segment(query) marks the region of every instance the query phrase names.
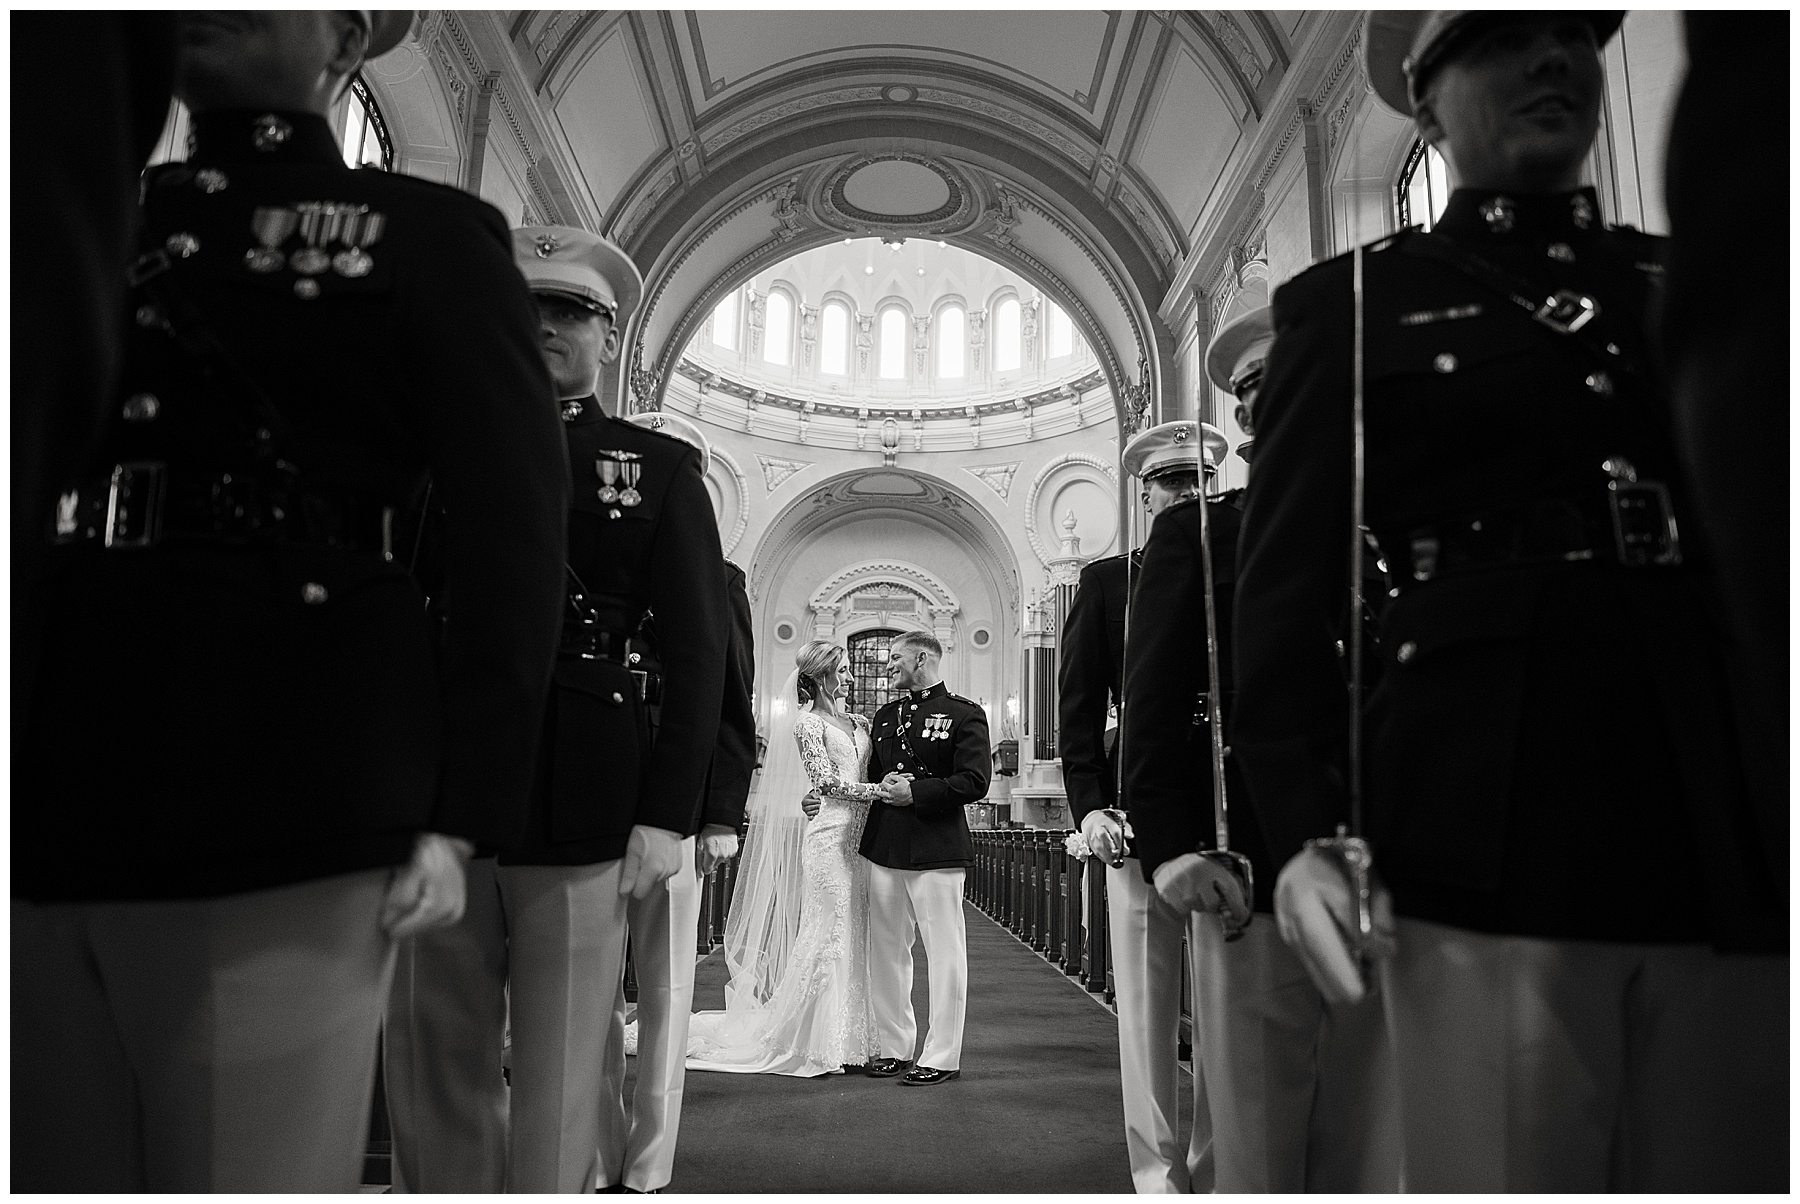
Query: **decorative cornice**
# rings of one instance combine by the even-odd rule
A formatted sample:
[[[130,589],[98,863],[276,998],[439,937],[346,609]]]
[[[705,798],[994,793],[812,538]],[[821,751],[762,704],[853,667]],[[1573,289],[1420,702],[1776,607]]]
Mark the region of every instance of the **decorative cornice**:
[[[931,607],[960,611],[961,603],[951,589],[937,577],[919,566],[896,560],[872,560],[850,566],[834,574],[819,586],[809,598],[809,607],[815,609],[835,606],[857,589],[884,581],[890,581],[920,592]]]
[[[720,394],[747,401],[754,397],[758,406],[800,411],[809,408],[813,414],[853,418],[865,416],[874,423],[889,417],[909,421],[915,409],[922,410],[925,421],[948,419],[966,421],[970,404],[982,416],[1011,414],[1024,408],[1045,405],[1066,398],[1070,390],[1086,393],[1104,388],[1107,382],[1097,369],[1073,380],[1056,381],[1037,391],[1013,398],[976,403],[960,399],[940,405],[922,406],[919,398],[882,399],[870,398],[847,398],[840,400],[791,397],[728,377],[716,368],[708,368],[684,357],[675,365],[677,374]]]

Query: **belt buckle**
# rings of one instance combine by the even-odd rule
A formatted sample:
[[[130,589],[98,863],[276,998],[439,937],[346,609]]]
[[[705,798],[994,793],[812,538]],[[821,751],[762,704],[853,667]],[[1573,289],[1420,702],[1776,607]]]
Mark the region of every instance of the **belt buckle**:
[[[1609,483],[1609,498],[1618,559],[1622,565],[1634,567],[1679,565],[1682,561],[1678,532],[1668,490],[1661,482],[1616,480]]]
[[[1598,302],[1590,296],[1567,289],[1561,289],[1547,299],[1533,314],[1534,319],[1560,333],[1569,334],[1579,331],[1601,312]]]
[[[167,464],[156,461],[133,461],[116,464],[110,478],[104,527],[104,546],[110,549],[143,549],[153,547],[160,542],[163,504],[167,485]]]

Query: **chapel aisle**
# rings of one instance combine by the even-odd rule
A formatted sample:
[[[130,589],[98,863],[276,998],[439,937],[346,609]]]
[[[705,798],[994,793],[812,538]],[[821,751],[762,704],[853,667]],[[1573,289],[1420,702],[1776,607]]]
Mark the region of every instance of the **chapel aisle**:
[[[1132,1187],[1123,1139],[1116,1020],[1108,1010],[974,907],[965,903],[970,971],[962,1078],[932,1087],[914,1088],[853,1073],[816,1079],[689,1072],[670,1192],[1130,1192]],[[722,1008],[724,975],[717,951],[698,968],[695,1008]],[[923,1033],[926,999],[923,948],[918,947],[914,1002]]]

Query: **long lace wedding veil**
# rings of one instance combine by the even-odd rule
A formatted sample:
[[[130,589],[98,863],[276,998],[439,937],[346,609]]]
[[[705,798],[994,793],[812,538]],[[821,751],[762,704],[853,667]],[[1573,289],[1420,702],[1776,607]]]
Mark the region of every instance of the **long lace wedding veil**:
[[[808,822],[800,804],[812,786],[801,763],[795,729],[800,709],[797,695],[798,669],[789,673],[771,702],[765,764],[747,805],[748,826],[724,937],[724,956],[730,978],[726,991],[727,1021],[749,1017],[761,1009],[775,991],[798,933],[803,887],[801,850]]]

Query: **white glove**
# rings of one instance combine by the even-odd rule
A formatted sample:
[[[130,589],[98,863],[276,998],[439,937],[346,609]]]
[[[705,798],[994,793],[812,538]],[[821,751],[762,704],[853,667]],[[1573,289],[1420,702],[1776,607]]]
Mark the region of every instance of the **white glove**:
[[[1105,864],[1115,866],[1122,858],[1126,838],[1123,826],[1104,809],[1094,809],[1084,817],[1081,824],[1081,834],[1090,851]]]
[[[1278,876],[1275,893],[1275,914],[1282,939],[1296,952],[1319,991],[1330,1003],[1354,1003],[1363,999],[1370,989],[1355,955],[1356,906],[1351,883],[1340,863],[1321,850],[1306,848],[1289,861]],[[1372,893],[1373,934],[1366,953],[1372,959],[1391,956],[1395,948],[1392,901],[1386,889],[1377,886]]]
[[[1153,883],[1158,894],[1169,906],[1181,913],[1197,912],[1218,915],[1228,931],[1240,930],[1250,922],[1252,903],[1239,879],[1222,864],[1197,852],[1182,855],[1158,866],[1153,874]]]
[[[630,833],[619,885],[619,894],[645,899],[654,887],[674,876],[680,870],[682,837],[668,830],[644,825],[634,825]]]
[[[474,847],[464,839],[426,832],[418,834],[410,861],[393,871],[383,902],[379,921],[393,939],[400,940],[434,928],[452,925],[461,919],[466,903],[466,866]]]
[[[719,824],[707,824],[702,828],[697,845],[697,873],[703,877],[709,874],[738,854],[738,837],[735,829]]]

